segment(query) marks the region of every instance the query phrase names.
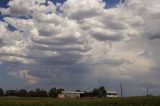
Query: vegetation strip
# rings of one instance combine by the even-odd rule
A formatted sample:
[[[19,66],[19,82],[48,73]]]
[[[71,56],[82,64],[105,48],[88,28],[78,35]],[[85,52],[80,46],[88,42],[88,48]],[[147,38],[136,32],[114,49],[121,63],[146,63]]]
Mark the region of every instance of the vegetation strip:
[[[160,97],[137,97],[119,98],[92,98],[74,99],[63,99],[45,98],[39,98],[23,97],[24,98],[18,97],[1,97],[0,100],[0,106],[159,106],[160,102]]]

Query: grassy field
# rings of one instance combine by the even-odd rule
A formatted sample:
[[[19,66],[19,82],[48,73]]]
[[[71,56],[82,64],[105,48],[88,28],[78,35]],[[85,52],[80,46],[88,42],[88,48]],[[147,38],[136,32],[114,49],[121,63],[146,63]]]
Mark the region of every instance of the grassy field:
[[[160,97],[140,97],[122,98],[116,98],[110,99],[112,98],[99,99],[101,98],[93,99],[61,99],[43,98],[27,98],[9,97],[2,97],[4,98],[0,98],[0,106],[160,106]]]

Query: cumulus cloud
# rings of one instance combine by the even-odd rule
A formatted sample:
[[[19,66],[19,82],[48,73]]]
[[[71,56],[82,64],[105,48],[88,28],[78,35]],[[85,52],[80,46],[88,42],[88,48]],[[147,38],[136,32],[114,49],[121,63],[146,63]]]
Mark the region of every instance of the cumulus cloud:
[[[38,82],[39,78],[31,75],[27,73],[29,73],[29,71],[27,70],[22,70],[20,71],[10,71],[8,74],[21,79],[25,79],[29,85],[30,85],[34,84]]]
[[[159,87],[159,78],[153,73],[158,73],[157,69],[160,63],[160,58],[156,58],[158,55],[159,49],[157,50],[159,43],[160,33],[159,29],[160,21],[159,22],[160,14],[160,4],[158,0],[129,0],[112,8],[106,8],[105,3],[101,0],[68,0],[62,5],[58,4],[54,5],[51,1],[41,0],[34,0],[30,1],[22,0],[13,0],[8,3],[8,8],[0,8],[1,14],[4,15],[4,19],[0,23],[0,28],[1,32],[0,37],[0,61],[4,64],[19,64],[7,73],[13,76],[25,80],[29,84],[41,84],[62,86],[70,88],[74,88],[78,87],[83,88],[87,88],[86,85],[91,84],[91,87],[104,84],[102,85],[110,84],[110,88],[113,88],[114,84],[109,82],[111,81],[116,83],[123,82],[130,85],[138,86],[140,90],[145,87]],[[16,29],[11,31],[10,26],[14,27]]]

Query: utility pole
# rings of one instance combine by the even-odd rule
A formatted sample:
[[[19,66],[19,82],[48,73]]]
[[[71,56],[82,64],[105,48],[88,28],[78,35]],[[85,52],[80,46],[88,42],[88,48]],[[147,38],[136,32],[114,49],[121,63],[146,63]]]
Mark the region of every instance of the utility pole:
[[[146,91],[147,95],[146,96],[150,95],[149,94],[149,88],[147,88],[147,93]]]
[[[121,82],[120,85],[121,97],[123,97],[123,88]]]

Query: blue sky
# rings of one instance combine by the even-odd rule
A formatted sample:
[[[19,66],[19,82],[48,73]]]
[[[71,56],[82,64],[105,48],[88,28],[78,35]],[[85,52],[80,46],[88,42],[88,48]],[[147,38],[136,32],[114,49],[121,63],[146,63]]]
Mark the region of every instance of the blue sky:
[[[10,0],[1,0],[0,3],[1,8],[2,7],[6,7],[6,6],[9,1]]]
[[[7,8],[7,0],[0,0],[0,9],[1,13],[0,17],[0,87],[7,89],[11,89],[24,88],[28,89],[41,88],[47,89],[53,87],[61,87],[67,90],[73,90],[77,89],[86,90],[90,90],[95,87],[104,86],[109,90],[114,90],[119,92],[119,83],[123,84],[125,90],[124,95],[146,95],[146,88],[150,88],[154,94],[160,95],[160,91],[156,89],[160,87],[160,57],[159,55],[160,51],[159,47],[160,43],[160,29],[159,31],[160,23],[160,5],[157,0],[128,0],[125,5],[114,7],[120,0],[105,0],[108,8],[104,8],[104,3],[98,0],[68,0],[63,4],[61,8],[63,12],[57,13],[57,6],[51,2],[46,2],[45,5],[43,0],[34,0],[34,2],[30,0],[10,0],[11,4]],[[64,1],[58,0],[53,0],[54,3],[58,2],[61,3]]]

